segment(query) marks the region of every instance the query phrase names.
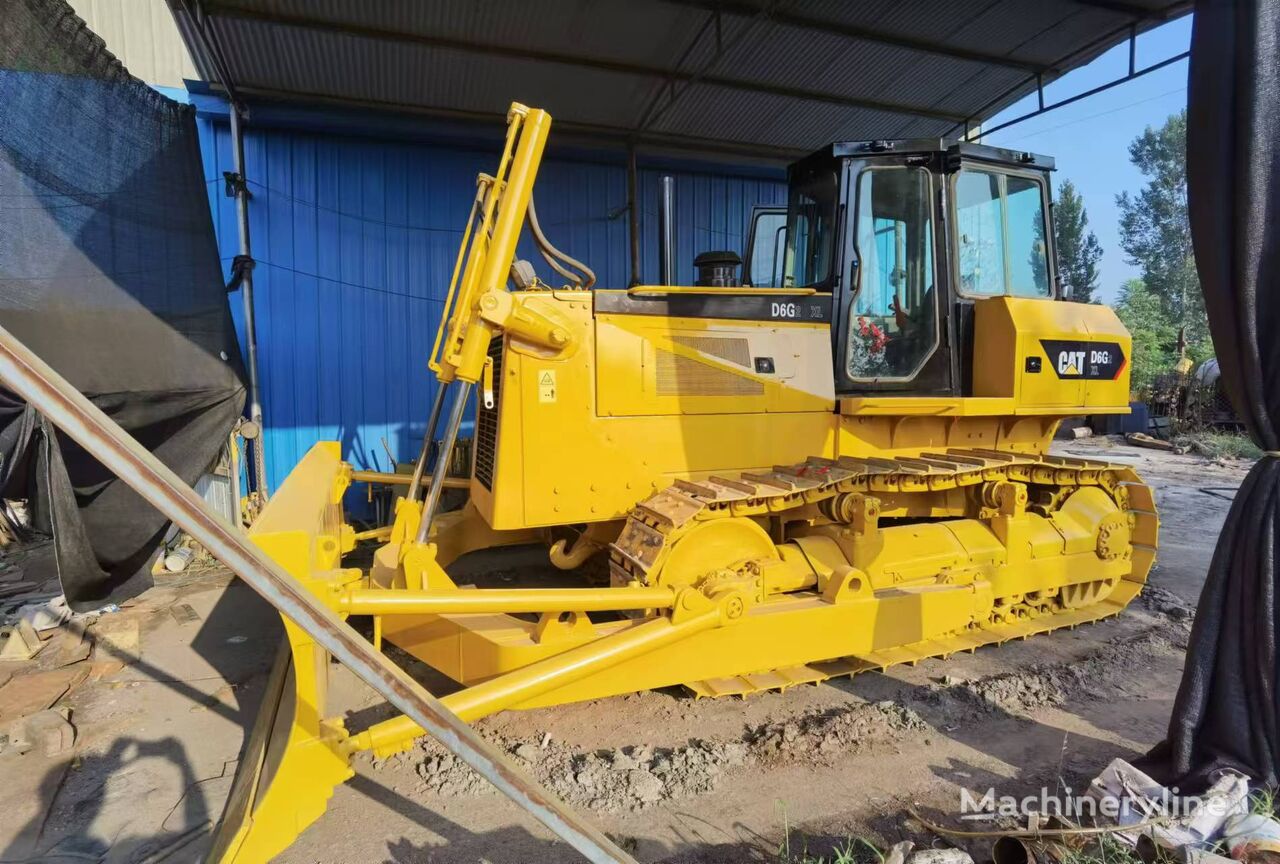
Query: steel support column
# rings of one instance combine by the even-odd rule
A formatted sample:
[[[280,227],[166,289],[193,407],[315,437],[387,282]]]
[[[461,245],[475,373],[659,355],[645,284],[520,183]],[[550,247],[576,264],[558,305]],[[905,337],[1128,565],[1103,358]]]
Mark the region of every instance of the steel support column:
[[[252,444],[254,483],[255,489],[264,500],[268,494],[266,479],[263,415],[260,385],[254,297],[253,263],[248,209],[250,196],[246,178],[242,119],[243,107],[233,101],[230,105],[230,123],[235,181],[239,253],[242,263],[238,276],[243,306],[244,335],[249,379],[249,417],[258,426],[259,434]]]

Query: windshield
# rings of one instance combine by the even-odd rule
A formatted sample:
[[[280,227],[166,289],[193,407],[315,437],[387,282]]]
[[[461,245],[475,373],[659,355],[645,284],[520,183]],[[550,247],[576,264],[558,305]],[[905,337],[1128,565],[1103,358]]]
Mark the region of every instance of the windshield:
[[[1035,179],[998,172],[965,168],[959,172],[955,182],[955,198],[960,291],[967,295],[1009,295],[1032,297],[1050,297],[1042,183]]]
[[[790,191],[786,237],[787,241],[784,274],[784,287],[807,287],[826,282],[830,276],[833,254],[838,183],[835,171],[825,170],[794,179]]]

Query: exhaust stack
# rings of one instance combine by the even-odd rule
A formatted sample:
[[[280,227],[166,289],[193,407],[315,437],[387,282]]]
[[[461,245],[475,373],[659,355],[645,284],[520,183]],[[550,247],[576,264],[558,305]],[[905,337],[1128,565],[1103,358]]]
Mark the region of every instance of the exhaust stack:
[[[675,266],[675,240],[674,207],[675,180],[671,175],[663,175],[660,180],[659,239],[659,256],[660,282],[664,285],[676,285]]]

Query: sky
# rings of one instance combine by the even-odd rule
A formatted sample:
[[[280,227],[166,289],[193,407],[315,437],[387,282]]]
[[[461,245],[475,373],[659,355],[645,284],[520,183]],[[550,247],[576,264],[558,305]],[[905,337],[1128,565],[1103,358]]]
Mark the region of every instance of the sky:
[[[1114,199],[1121,190],[1136,193],[1146,181],[1129,160],[1128,147],[1148,126],[1157,127],[1186,106],[1187,63],[1186,59],[1072,104],[1021,122],[983,138],[983,143],[1052,156],[1056,159],[1055,191],[1063,179],[1071,179],[1083,199],[1091,228],[1102,246],[1098,299],[1113,303],[1122,281],[1140,275],[1120,246],[1119,212]],[[1128,42],[1124,43],[1045,87],[1046,105],[1062,100],[1124,76],[1128,70]],[[1188,50],[1192,25],[1190,14],[1137,37],[1137,70]],[[992,118],[985,126],[989,128],[1034,110],[1038,104],[1034,93]]]

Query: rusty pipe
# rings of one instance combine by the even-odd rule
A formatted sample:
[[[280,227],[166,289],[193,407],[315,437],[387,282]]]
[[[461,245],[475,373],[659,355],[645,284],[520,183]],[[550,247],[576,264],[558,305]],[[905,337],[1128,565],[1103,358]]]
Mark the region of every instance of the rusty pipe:
[[[526,776],[500,750],[479,735],[447,707],[371,647],[368,642],[244,536],[219,518],[191,488],[4,328],[0,327],[0,380],[199,543],[360,678],[528,812],[590,860],[598,862],[633,862],[632,858],[577,813]]]
[[[997,839],[992,847],[992,856],[994,864],[1060,864],[1070,858],[1070,849],[1060,842],[1043,838],[1003,836]]]
[[[412,486],[414,478],[410,475],[384,472],[361,470],[352,470],[351,481],[394,486],[401,485]],[[446,476],[442,482],[444,488],[461,489],[468,489],[471,481],[467,478]],[[421,479],[429,484],[433,478],[433,474],[427,474]]]

